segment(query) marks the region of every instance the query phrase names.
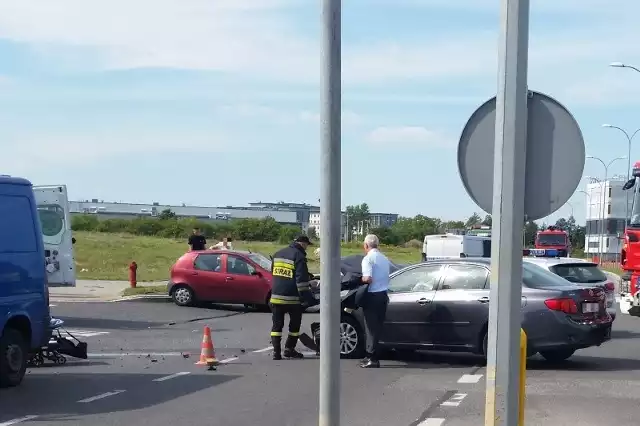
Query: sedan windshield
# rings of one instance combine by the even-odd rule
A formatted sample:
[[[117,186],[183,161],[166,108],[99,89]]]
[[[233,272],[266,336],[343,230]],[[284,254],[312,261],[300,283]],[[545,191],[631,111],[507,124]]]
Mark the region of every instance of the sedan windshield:
[[[262,268],[268,271],[271,271],[272,267],[272,263],[270,259],[263,255],[259,253],[250,253],[248,256],[251,260],[257,264]]]

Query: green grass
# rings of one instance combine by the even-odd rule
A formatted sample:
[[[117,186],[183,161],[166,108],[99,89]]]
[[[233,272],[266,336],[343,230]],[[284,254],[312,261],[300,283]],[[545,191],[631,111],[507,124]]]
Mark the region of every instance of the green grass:
[[[606,265],[601,265],[601,269],[619,275],[623,272],[622,268],[618,265],[604,264]]]
[[[126,288],[122,293],[123,296],[133,296],[155,294],[167,294],[167,285],[150,285],[148,286],[144,286],[133,288]]]
[[[83,279],[118,280],[128,280],[129,264],[134,260],[138,266],[138,282],[162,281],[168,279],[169,269],[176,259],[186,252],[188,248],[186,241],[155,237],[148,237],[125,234],[99,233],[93,232],[75,232],[76,243],[74,247],[78,278]],[[420,249],[389,246],[381,249],[394,263],[412,263],[420,261]],[[269,255],[282,248],[282,244],[266,242],[234,242],[233,243],[235,249],[247,249]],[[343,256],[362,253],[362,248],[358,245],[351,244],[343,246],[341,251]],[[310,249],[308,254],[310,271],[319,272],[319,264],[313,253],[315,246]],[[148,290],[137,290],[143,292]]]

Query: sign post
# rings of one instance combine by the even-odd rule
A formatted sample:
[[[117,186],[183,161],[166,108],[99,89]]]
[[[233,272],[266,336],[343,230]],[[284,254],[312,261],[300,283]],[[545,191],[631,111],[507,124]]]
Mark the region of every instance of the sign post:
[[[488,336],[485,418],[485,426],[516,426],[519,419],[519,357],[514,355],[519,353],[521,320],[522,244],[521,233],[524,225],[525,179],[527,131],[527,80],[529,13],[529,0],[502,0],[501,32],[499,45],[498,86],[496,101],[492,236],[490,305]]]
[[[580,183],[585,163],[585,149],[583,136],[577,123],[569,111],[551,97],[538,92],[528,91],[527,79],[529,17],[529,0],[502,0],[501,26],[497,96],[484,103],[471,116],[462,133],[458,147],[458,164],[460,176],[469,195],[485,211],[493,215],[490,304],[487,343],[487,357],[485,426],[514,426],[519,424],[520,339],[521,331],[522,264],[524,219],[537,220],[554,212],[567,202]]]

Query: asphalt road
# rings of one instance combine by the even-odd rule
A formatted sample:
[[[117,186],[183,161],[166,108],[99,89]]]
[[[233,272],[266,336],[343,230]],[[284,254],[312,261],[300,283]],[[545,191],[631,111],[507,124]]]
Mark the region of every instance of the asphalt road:
[[[271,361],[269,348],[270,314],[218,307],[180,308],[169,303],[122,302],[118,303],[59,303],[52,306],[53,315],[64,319],[71,332],[89,343],[90,359],[85,361],[69,361],[68,365],[32,368],[21,387],[0,391],[0,425],[154,425],[162,424],[240,426],[255,424],[267,426],[317,426],[318,384],[318,360],[312,353],[304,360]],[[483,423],[484,393],[484,370],[478,357],[436,353],[419,353],[412,356],[385,360],[380,370],[361,370],[353,359],[342,361],[342,423],[351,426],[393,425],[398,426],[476,426]],[[552,365],[536,358],[529,362],[527,397],[527,426],[547,424],[586,426],[608,424],[636,426],[640,383],[640,334],[634,330],[640,326],[640,319],[620,315],[614,325],[613,339],[601,347],[580,351],[567,363]],[[204,324],[211,327],[217,356],[222,363],[215,372],[196,366]],[[306,314],[304,327],[317,318],[317,314]]]

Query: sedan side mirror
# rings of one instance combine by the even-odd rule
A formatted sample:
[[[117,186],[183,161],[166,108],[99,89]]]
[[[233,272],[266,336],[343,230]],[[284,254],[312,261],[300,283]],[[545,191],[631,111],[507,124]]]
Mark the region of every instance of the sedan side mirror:
[[[262,276],[261,272],[257,271],[253,271],[251,274],[251,275],[260,277]]]

